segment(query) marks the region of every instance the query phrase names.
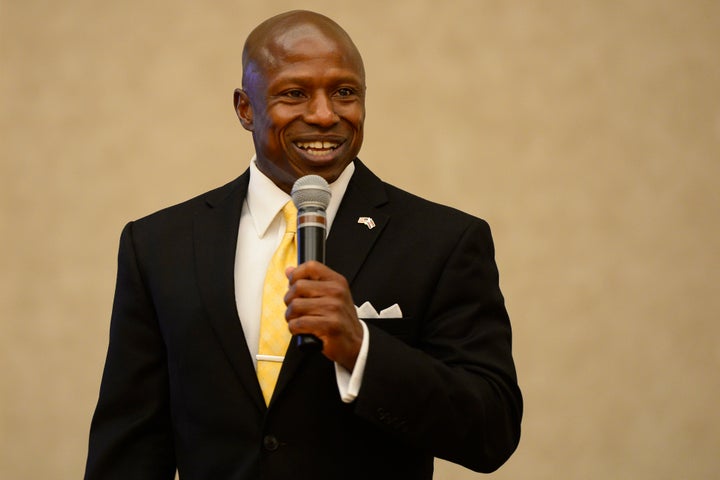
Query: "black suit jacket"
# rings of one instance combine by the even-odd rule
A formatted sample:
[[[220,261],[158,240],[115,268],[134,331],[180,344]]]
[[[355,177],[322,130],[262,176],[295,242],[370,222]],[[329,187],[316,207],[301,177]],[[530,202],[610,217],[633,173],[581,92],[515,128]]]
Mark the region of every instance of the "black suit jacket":
[[[270,405],[266,408],[236,310],[233,275],[239,218],[248,183],[249,172],[225,186],[127,225],[121,237],[116,291],[111,322],[110,341],[98,404],[91,427],[86,479],[172,479],[176,465],[183,480],[329,479],[431,479],[434,455],[479,471],[493,471],[509,457],[519,441],[522,404],[511,353],[511,331],[499,285],[490,230],[485,222],[458,211],[426,201],[383,183],[358,161],[327,241],[327,264],[348,279],[356,306],[368,300],[379,310],[398,302],[404,318],[368,320],[370,343],[363,383],[356,401],[345,405],[338,394],[333,364],[321,354],[289,349]],[[374,229],[358,222],[358,217],[373,217]]]

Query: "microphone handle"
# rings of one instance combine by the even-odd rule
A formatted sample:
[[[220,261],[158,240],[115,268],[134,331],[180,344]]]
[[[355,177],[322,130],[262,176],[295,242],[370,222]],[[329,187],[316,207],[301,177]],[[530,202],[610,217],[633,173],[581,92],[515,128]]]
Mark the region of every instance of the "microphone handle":
[[[305,212],[301,210],[298,214],[297,243],[298,249],[298,265],[310,260],[314,260],[325,264],[325,240],[326,236],[325,217],[325,212],[321,211]],[[299,349],[303,351],[321,351],[323,347],[323,341],[311,334],[298,334],[295,339],[296,344]]]

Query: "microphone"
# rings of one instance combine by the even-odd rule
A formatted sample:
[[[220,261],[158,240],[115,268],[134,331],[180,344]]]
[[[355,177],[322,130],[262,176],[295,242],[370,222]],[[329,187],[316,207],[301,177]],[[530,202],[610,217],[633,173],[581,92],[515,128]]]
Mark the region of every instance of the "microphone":
[[[328,184],[325,179],[317,175],[307,175],[298,179],[294,184],[291,191],[292,200],[297,209],[297,231],[298,265],[311,260],[325,263],[325,243],[327,232],[326,210],[330,202],[331,192]],[[312,351],[322,350],[323,346],[322,340],[311,334],[298,334],[295,339],[296,344],[301,350]]]

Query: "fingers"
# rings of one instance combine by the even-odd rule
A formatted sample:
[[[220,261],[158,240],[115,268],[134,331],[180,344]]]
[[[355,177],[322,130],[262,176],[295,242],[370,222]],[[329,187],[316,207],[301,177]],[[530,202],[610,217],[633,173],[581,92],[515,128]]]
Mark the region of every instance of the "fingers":
[[[359,323],[347,280],[341,275],[319,262],[310,261],[286,270],[289,281],[289,288],[284,300],[288,307],[285,314],[291,334],[312,334],[323,340],[323,352],[327,357],[351,370],[357,356],[362,338],[362,327]]]
[[[291,266],[286,269],[285,273],[291,285],[295,281],[303,279],[320,280],[330,280],[334,279],[346,282],[343,276],[334,271],[327,266],[317,261],[307,261],[296,267]]]
[[[289,287],[284,299],[288,308],[286,314],[288,321],[306,316],[310,319],[317,320],[321,318],[333,318],[339,315],[355,314],[355,310],[348,284],[344,277],[326,266],[317,262],[309,262],[293,269],[288,269]],[[298,324],[304,326],[305,322]]]
[[[312,261],[301,264],[299,267],[290,267],[285,271],[289,281],[289,288],[284,302],[289,305],[292,300],[296,298],[306,298],[325,297],[338,298],[347,300],[351,298],[350,293],[349,286],[346,279],[341,275],[328,267],[316,261]]]

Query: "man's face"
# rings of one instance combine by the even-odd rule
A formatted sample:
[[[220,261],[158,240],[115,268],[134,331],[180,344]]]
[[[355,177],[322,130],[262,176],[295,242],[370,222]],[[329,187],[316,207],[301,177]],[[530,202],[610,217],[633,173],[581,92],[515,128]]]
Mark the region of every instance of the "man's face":
[[[236,93],[236,106],[243,126],[253,132],[258,168],[269,177],[281,188],[288,192],[297,178],[309,174],[320,175],[329,182],[334,181],[359,152],[363,138],[365,83],[362,63],[355,50],[328,36],[317,34],[290,33],[274,39],[252,65],[252,72],[247,76],[243,92]]]

